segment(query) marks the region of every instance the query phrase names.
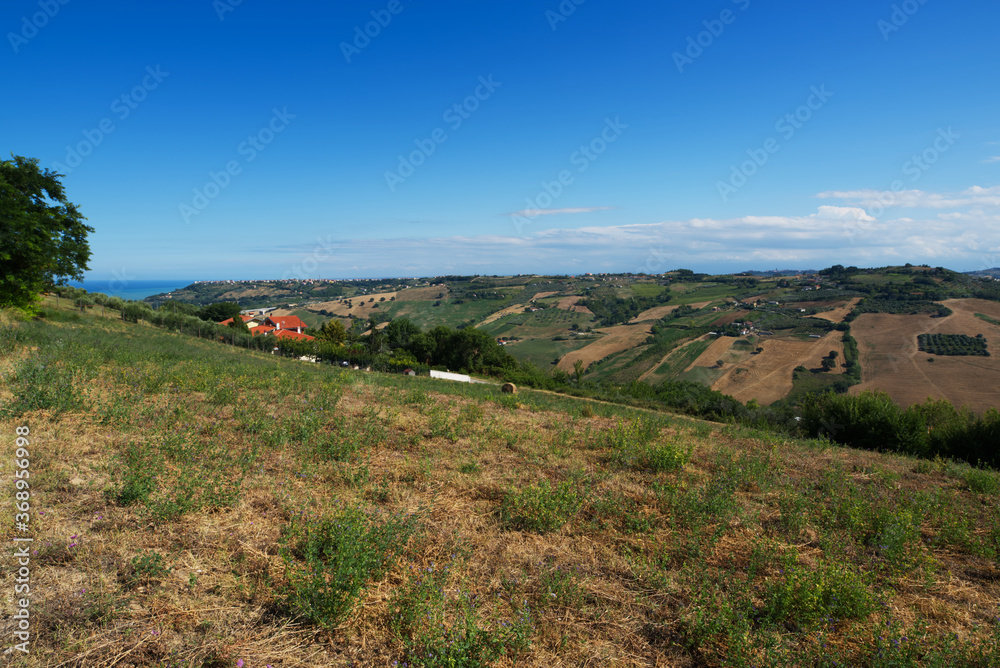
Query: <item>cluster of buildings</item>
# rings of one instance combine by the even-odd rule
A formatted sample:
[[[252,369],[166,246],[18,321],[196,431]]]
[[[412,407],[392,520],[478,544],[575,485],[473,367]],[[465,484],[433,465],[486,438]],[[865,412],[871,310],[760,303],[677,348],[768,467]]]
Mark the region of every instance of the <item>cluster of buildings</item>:
[[[277,338],[281,338],[311,341],[315,338],[304,333],[307,327],[306,323],[297,316],[264,316],[263,312],[268,309],[260,309],[261,313],[255,314],[243,314],[239,316],[247,326],[252,336],[273,336]],[[228,326],[235,321],[232,317],[218,324]]]

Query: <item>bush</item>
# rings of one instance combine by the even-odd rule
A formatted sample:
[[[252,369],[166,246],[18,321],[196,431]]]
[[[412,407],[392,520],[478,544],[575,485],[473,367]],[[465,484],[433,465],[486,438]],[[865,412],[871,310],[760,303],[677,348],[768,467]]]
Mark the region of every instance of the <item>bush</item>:
[[[815,437],[825,436],[837,442],[869,450],[892,450],[917,455],[927,454],[927,424],[918,414],[902,410],[887,393],[876,391],[867,391],[857,396],[839,395],[832,393],[807,398],[802,405],[802,425],[808,434]]]
[[[502,523],[511,529],[544,533],[558,530],[568,522],[579,510],[583,502],[583,496],[575,488],[572,482],[567,481],[553,488],[547,480],[519,491],[509,492],[501,506],[499,514]]]
[[[294,517],[284,534],[280,553],[285,563],[288,580],[285,602],[309,621],[331,630],[347,616],[369,582],[381,578],[394,558],[401,554],[408,541],[418,530],[415,517],[395,515],[380,523],[358,507],[347,507],[334,516],[315,519]]]
[[[809,570],[789,561],[785,566],[785,578],[768,586],[764,596],[765,602],[760,614],[774,623],[789,622],[811,627],[822,620],[859,619],[865,617],[874,609],[875,603],[873,596],[860,576],[836,564],[822,563],[814,570]]]

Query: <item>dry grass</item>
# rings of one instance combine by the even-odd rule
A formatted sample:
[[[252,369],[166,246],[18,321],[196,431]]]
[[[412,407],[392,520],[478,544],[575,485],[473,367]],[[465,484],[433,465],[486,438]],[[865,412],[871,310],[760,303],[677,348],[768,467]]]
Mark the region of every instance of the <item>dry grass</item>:
[[[580,296],[570,296],[562,298],[556,303],[556,307],[563,310],[590,315],[594,315],[588,308],[577,303],[583,298]]]
[[[846,303],[841,305],[837,302],[802,302],[797,305],[801,307],[821,305],[827,306],[831,304],[835,307],[831,310],[818,313],[813,316],[807,316],[826,320],[837,323],[841,322],[854,308],[861,300],[861,298],[853,298]]]
[[[852,324],[852,333],[858,341],[863,383],[852,388],[852,394],[869,389],[889,391],[897,403],[906,406],[924,402],[927,398],[946,399],[957,406],[966,405],[978,412],[997,406],[994,380],[1000,370],[1000,355],[996,355],[1000,337],[1000,327],[975,317],[976,312],[1000,319],[1000,306],[995,302],[973,299],[957,299],[941,302],[953,310],[953,314],[944,318],[933,318],[928,315],[862,314]],[[917,345],[917,335],[931,332],[946,334],[984,335],[992,352],[991,357],[943,357],[920,352]]]
[[[561,358],[557,368],[567,372],[573,372],[575,361],[582,360],[585,368],[595,362],[615,353],[633,348],[645,340],[651,332],[652,322],[644,325],[621,325],[593,330],[605,336],[582,348],[568,353]]]
[[[755,399],[760,403],[766,405],[785,397],[792,389],[792,369],[801,365],[808,369],[819,368],[823,357],[832,350],[838,353],[838,366],[828,373],[832,375],[844,372],[841,366],[844,356],[841,332],[831,331],[822,338],[805,341],[786,339],[761,338],[758,345],[764,349],[760,354],[747,356],[744,360],[727,369],[726,374],[712,385],[712,389],[728,394],[743,402]],[[707,367],[709,359],[703,355],[699,362]]]
[[[659,320],[679,307],[679,305],[671,305],[669,306],[661,306],[653,307],[642,312],[633,319],[628,322],[634,324],[646,321],[654,321]],[[695,302],[689,305],[694,309],[701,309],[712,302],[707,301]]]
[[[30,425],[32,488],[32,644],[29,656],[7,655],[7,666],[233,666],[260,667],[421,665],[417,640],[431,638],[423,627],[400,631],[400,610],[424,604],[450,629],[472,620],[487,639],[499,637],[526,603],[531,622],[521,629],[528,643],[519,657],[496,657],[482,666],[728,666],[750,656],[763,657],[767,641],[793,656],[788,665],[813,665],[823,654],[805,608],[746,628],[744,638],[712,623],[766,602],[787,582],[789,563],[806,577],[832,562],[864,575],[875,608],[820,631],[831,647],[862,664],[868,648],[890,619],[911,629],[919,619],[928,624],[929,649],[955,631],[971,646],[990,642],[1000,591],[996,557],[981,551],[998,511],[997,497],[970,493],[952,466],[792,440],[698,421],[524,391],[515,397],[498,395],[495,389],[332,370],[192,342],[191,355],[138,366],[111,360],[79,389],[88,391],[89,409],[58,413],[40,409],[0,423],[0,434]],[[353,506],[369,514],[413,513],[421,526],[339,622],[326,628],[300,615],[284,601],[290,587],[280,539],[295,518],[320,518]],[[161,490],[187,471],[228,481],[237,471],[214,468],[197,453],[255,451],[233,503],[158,517],[153,503],[122,504],[115,495],[128,468],[117,458],[137,443],[174,456],[159,470]],[[918,507],[921,497],[928,510],[908,548],[915,561],[892,571],[877,545],[865,541],[866,513]],[[570,490],[576,500],[555,530],[512,529],[500,509],[541,483]],[[431,567],[441,576],[440,598],[404,598]],[[317,448],[344,434],[357,449],[338,462]],[[650,453],[685,452],[682,467],[649,468]],[[14,534],[11,503],[0,512],[9,545]],[[955,513],[970,520],[968,531],[941,522]],[[475,595],[476,608],[462,612],[458,590]],[[8,557],[1,584],[12,593],[14,569]],[[55,325],[68,340],[78,324]],[[170,379],[159,387],[147,379],[163,372]],[[148,339],[166,346],[167,336],[153,330]],[[189,443],[188,455],[168,448]]]

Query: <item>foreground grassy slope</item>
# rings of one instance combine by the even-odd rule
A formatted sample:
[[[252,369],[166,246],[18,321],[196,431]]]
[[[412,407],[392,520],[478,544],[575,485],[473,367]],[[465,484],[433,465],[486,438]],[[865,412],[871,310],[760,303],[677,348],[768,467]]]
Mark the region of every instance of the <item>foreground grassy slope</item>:
[[[44,321],[0,323],[0,411],[9,467],[17,426],[30,427],[33,644],[29,656],[14,655],[8,665],[31,666],[350,666],[673,666],[1000,666],[1000,481],[994,472],[842,448],[543,393],[502,396],[492,387],[347,372],[233,349],[140,326],[50,310]],[[7,546],[15,535],[12,503],[2,505]],[[1,584],[12,593],[14,563],[8,546]],[[15,498],[11,475],[4,493]]]

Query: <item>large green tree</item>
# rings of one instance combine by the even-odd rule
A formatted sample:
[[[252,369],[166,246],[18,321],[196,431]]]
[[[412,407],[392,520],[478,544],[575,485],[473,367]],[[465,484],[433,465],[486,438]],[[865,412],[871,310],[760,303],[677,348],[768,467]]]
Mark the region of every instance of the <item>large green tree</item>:
[[[235,318],[239,316],[241,309],[239,304],[235,302],[218,302],[202,307],[198,314],[202,320],[213,322],[221,322],[230,318]]]
[[[76,206],[67,200],[60,179],[63,175],[39,168],[38,159],[13,156],[13,160],[0,160],[0,305],[28,309],[37,301],[39,293],[55,285],[64,285],[68,279],[82,280],[91,255],[87,235],[95,230],[82,222],[87,219],[81,215]]]
[[[337,319],[332,319],[326,322],[321,326],[316,338],[338,345],[343,344],[346,339],[347,335],[346,329],[341,321]]]

